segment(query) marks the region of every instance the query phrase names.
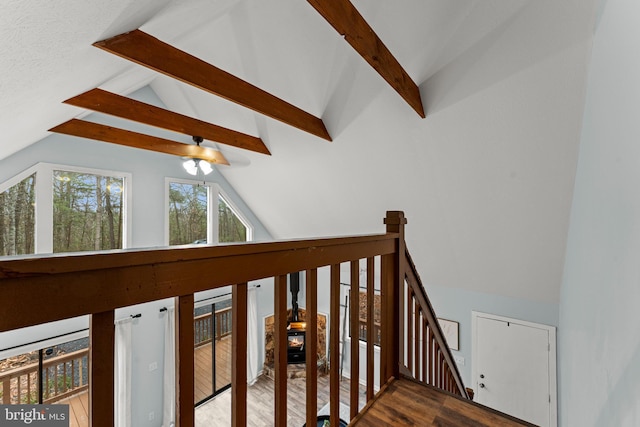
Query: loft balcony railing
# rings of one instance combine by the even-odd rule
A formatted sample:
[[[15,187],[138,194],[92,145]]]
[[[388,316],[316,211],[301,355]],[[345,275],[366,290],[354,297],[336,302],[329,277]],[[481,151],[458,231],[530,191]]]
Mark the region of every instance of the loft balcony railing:
[[[405,246],[404,231],[406,221],[402,212],[388,212],[385,219],[386,233],[364,236],[152,250],[126,250],[113,253],[36,257],[0,261],[0,332],[90,314],[90,346],[89,367],[90,417],[92,426],[113,426],[114,418],[114,323],[115,309],[175,297],[176,335],[176,416],[181,427],[194,426],[194,344],[196,340],[194,324],[194,293],[232,285],[232,426],[245,426],[247,422],[247,289],[249,281],[274,277],[275,357],[274,426],[287,426],[287,273],[306,271],[307,348],[306,379],[307,425],[315,425],[317,409],[317,300],[319,290],[330,294],[330,319],[340,319],[340,263],[350,263],[352,301],[359,301],[360,260],[367,263],[367,306],[374,307],[374,277],[380,277],[381,315],[379,326],[374,321],[374,310],[368,310],[364,329],[366,336],[366,401],[374,400],[374,333],[379,329],[380,354],[379,373],[381,393],[394,378],[406,375],[463,397],[468,396],[429,301]],[[350,417],[356,418],[359,406],[360,342],[353,338],[350,345],[351,364]],[[334,357],[329,369],[331,425],[339,425],[339,358]],[[340,322],[329,322],[329,355],[338,355],[340,344]],[[318,268],[329,267],[330,277],[329,283],[318,283]],[[355,320],[349,325],[351,337],[358,337],[363,323]],[[360,320],[359,304],[350,304],[349,318]],[[202,271],[216,271],[205,284],[200,280]],[[380,271],[376,271],[376,257],[380,260]],[[30,310],[24,310],[24,301],[29,301]]]

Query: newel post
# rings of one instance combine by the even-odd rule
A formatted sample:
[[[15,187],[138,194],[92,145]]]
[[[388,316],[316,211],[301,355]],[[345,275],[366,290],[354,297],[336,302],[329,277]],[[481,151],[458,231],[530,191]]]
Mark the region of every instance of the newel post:
[[[404,345],[403,340],[404,334],[401,328],[403,324],[403,305],[405,265],[405,225],[407,221],[402,211],[388,211],[384,220],[386,227],[386,232],[397,234],[395,249],[394,253],[382,256],[381,277],[382,306],[381,367],[381,376],[380,380],[381,386],[393,377],[398,378],[400,371],[400,363],[404,363]]]

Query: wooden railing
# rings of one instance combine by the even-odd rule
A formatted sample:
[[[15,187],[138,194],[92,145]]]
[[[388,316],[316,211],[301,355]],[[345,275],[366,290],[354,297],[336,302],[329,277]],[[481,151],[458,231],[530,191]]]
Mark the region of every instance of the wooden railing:
[[[316,425],[317,403],[317,310],[318,290],[330,294],[330,319],[340,319],[340,265],[347,262],[350,267],[352,301],[359,301],[360,260],[366,264],[367,304],[372,308],[374,299],[374,277],[380,277],[381,299],[379,384],[384,389],[387,383],[403,374],[409,373],[420,378],[423,371],[415,368],[425,363],[414,354],[431,354],[414,348],[416,328],[405,344],[404,328],[416,324],[425,329],[437,345],[433,365],[438,373],[423,378],[442,389],[451,390],[451,383],[462,384],[439,327],[405,250],[404,235],[405,218],[402,212],[387,212],[385,234],[335,238],[138,251],[15,259],[0,262],[0,332],[88,314],[90,319],[90,417],[93,426],[113,426],[114,418],[114,313],[117,308],[175,297],[176,335],[176,418],[181,427],[194,427],[194,293],[225,286],[232,285],[232,426],[247,425],[247,289],[249,281],[267,278],[274,278],[274,373],[275,379],[273,424],[278,427],[287,425],[287,273],[306,271],[307,348],[306,378],[307,426]],[[329,349],[330,419],[331,425],[338,425],[340,393],[340,321],[332,321],[329,330]],[[351,373],[349,400],[351,418],[357,414],[359,406],[359,340],[352,339],[350,349]],[[374,327],[368,327],[366,349],[366,401],[374,398]],[[414,302],[416,317],[404,317],[405,297]],[[359,319],[359,304],[350,304],[349,319]],[[354,321],[349,325],[352,338],[359,335],[360,322]],[[374,310],[367,310],[367,325],[374,325]],[[201,281],[203,271],[216,271],[205,281]],[[329,278],[318,274],[318,270],[325,267],[329,269]],[[380,271],[376,272],[376,258],[380,259]],[[29,310],[24,310],[24,301],[29,301]],[[405,281],[410,291],[405,292]]]
[[[471,398],[464,386],[456,364],[448,347],[433,308],[427,296],[419,275],[408,250],[406,250],[406,270],[405,279],[407,306],[407,310],[405,323],[407,339],[406,344],[406,365],[409,375],[418,380],[466,398]]]
[[[43,361],[41,370],[38,362],[33,363],[9,370],[0,374],[0,382],[2,386],[2,404],[11,404],[53,403],[69,396],[83,391],[88,388],[87,379],[87,373],[89,349],[84,349],[51,358]],[[40,398],[39,381],[42,380],[42,395]]]
[[[215,328],[215,339],[218,340],[231,334],[232,330],[232,311],[231,306],[220,310],[216,310],[214,317],[211,313],[207,313],[194,317],[194,343],[196,347],[212,342],[213,334],[212,332]]]

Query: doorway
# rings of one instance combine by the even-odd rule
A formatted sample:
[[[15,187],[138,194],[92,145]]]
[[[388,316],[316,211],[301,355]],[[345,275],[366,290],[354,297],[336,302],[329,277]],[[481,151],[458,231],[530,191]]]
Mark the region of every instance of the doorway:
[[[194,320],[195,394],[195,406],[201,405],[215,396],[231,387],[231,365],[232,315],[231,298],[210,303],[197,304],[194,311]]]
[[[557,427],[556,352],[556,327],[473,311],[472,316],[473,341],[472,348],[472,386],[475,391],[475,401],[489,407],[543,427]]]

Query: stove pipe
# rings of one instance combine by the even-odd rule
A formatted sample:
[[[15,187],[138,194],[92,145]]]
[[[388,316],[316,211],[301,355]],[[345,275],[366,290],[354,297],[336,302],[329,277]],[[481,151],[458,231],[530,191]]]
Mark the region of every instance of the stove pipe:
[[[292,297],[292,317],[291,322],[298,322],[299,320],[298,294],[300,289],[300,277],[299,279],[300,272],[294,273],[289,273],[290,285],[290,289]]]

